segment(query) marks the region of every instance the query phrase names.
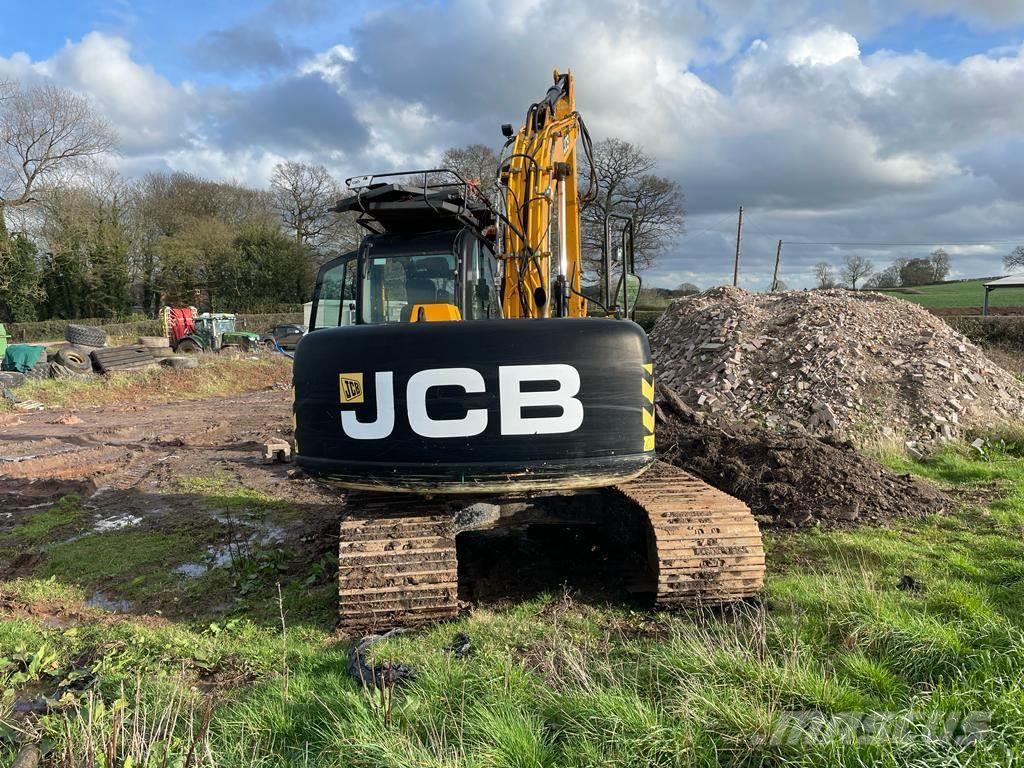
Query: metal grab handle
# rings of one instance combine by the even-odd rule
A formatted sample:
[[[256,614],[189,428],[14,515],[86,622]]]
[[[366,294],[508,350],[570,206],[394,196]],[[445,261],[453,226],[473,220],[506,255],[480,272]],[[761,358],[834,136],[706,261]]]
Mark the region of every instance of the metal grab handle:
[[[605,248],[604,259],[605,265],[603,285],[603,291],[606,306],[611,306],[610,285],[610,278],[612,269],[610,247],[610,222],[612,218],[627,222],[622,230],[622,250],[623,254],[622,273],[620,281],[623,297],[623,314],[628,317],[630,312],[627,283],[626,276],[634,274],[634,230],[635,224],[633,216],[611,212],[605,216],[605,229],[604,236]],[[617,303],[613,309],[618,310]]]

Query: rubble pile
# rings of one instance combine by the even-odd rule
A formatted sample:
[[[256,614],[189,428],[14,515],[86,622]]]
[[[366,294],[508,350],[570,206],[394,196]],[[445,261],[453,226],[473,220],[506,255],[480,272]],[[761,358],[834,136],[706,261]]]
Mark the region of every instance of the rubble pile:
[[[990,361],[982,351],[940,319],[911,303],[878,294],[839,290],[754,294],[732,287],[722,287],[672,303],[649,335],[658,379],[673,389],[694,409],[715,418],[759,424],[777,431],[830,435],[863,445],[891,438],[905,441],[912,452],[927,444],[960,436],[964,429],[1019,419],[1024,415],[1024,386],[1014,376]]]

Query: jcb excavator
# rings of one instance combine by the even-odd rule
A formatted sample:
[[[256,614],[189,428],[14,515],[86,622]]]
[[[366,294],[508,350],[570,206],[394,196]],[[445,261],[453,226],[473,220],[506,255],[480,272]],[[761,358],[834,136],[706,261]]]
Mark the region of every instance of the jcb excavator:
[[[658,605],[739,599],[759,592],[765,565],[760,532],[746,505],[655,457],[653,365],[645,332],[630,319],[640,280],[633,274],[632,221],[626,216],[608,217],[598,298],[583,295],[579,207],[596,189],[592,174],[582,198],[578,191],[577,146],[590,153],[590,138],[574,103],[573,77],[555,70],[553,87],[529,109],[519,131],[505,124],[495,206],[477,185],[446,169],[349,178],[352,194],[338,203],[337,212],[355,212],[366,233],[357,250],[326,263],[316,279],[309,333],[298,345],[293,369],[296,461],[308,473],[347,491],[339,548],[339,626],[351,630],[413,624],[453,616],[460,606],[456,537],[463,532],[530,521],[584,520],[599,527],[636,567],[629,577],[633,590],[650,594]],[[601,308],[602,317],[587,317],[588,303]]]

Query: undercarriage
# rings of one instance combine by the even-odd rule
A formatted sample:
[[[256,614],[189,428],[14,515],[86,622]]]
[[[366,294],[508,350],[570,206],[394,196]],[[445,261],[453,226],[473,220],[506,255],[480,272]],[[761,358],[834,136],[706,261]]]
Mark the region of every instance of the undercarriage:
[[[408,494],[350,493],[341,524],[339,554],[339,628],[352,633],[384,630],[397,626],[413,626],[456,616],[461,608],[476,597],[473,586],[481,563],[460,563],[460,553],[472,538],[489,533],[557,528],[565,544],[558,553],[560,561],[572,563],[571,548],[562,531],[587,527],[595,547],[613,564],[608,577],[634,597],[664,607],[689,604],[729,602],[759,593],[764,577],[764,555],[759,529],[746,505],[674,466],[659,462],[638,479],[600,490],[488,498],[439,496],[430,498]],[[505,585],[531,581],[532,572],[504,573]]]

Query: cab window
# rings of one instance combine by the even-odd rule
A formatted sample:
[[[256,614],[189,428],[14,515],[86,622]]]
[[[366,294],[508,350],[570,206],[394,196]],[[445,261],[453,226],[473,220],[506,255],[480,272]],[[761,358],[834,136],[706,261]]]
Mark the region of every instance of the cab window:
[[[458,288],[456,259],[453,253],[385,254],[371,251],[365,256],[365,268],[361,299],[361,323],[406,322],[410,320],[414,306],[435,303],[454,304]]]
[[[354,324],[356,291],[356,252],[351,252],[329,262],[322,267],[317,279],[313,308],[309,324],[310,330],[320,328]]]

